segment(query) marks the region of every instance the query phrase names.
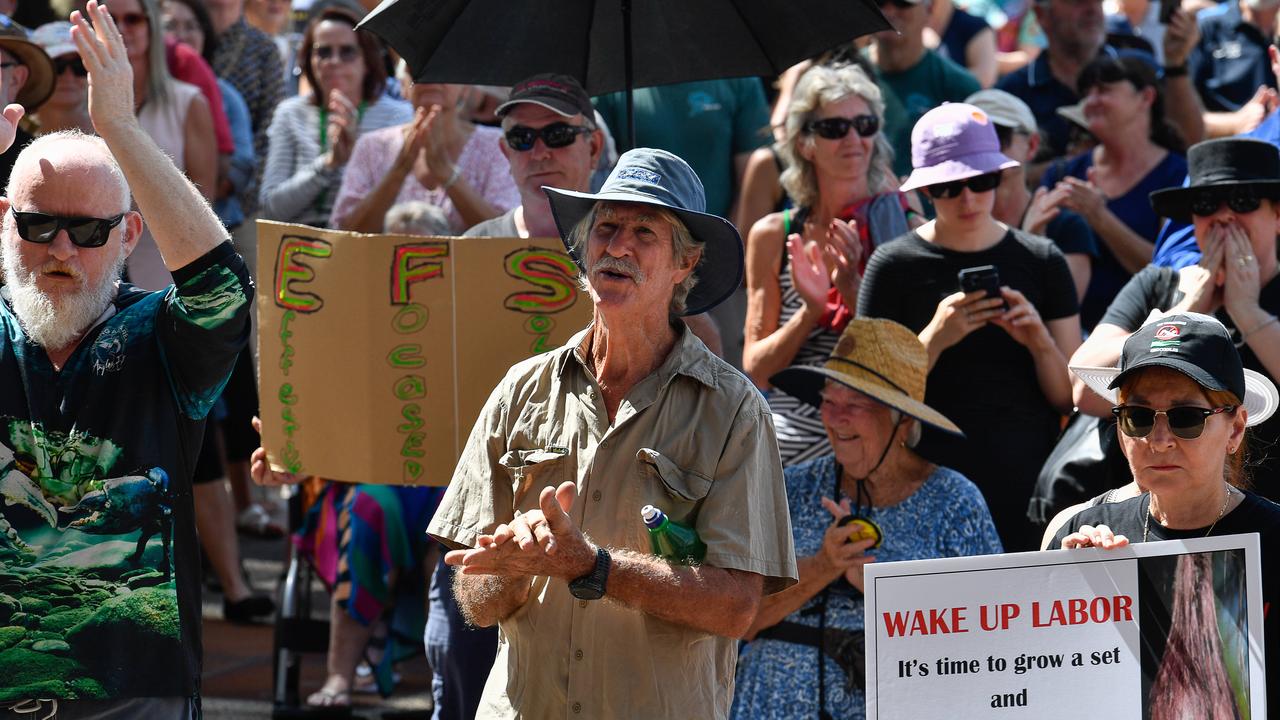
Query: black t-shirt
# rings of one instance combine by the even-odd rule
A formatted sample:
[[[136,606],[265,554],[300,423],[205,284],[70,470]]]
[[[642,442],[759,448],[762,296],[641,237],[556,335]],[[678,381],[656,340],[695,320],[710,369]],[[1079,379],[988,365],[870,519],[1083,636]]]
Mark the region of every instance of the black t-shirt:
[[[1115,298],[1100,322],[1117,326],[1129,332],[1139,329],[1153,309],[1166,310],[1181,300],[1184,294],[1177,290],[1179,278],[1178,271],[1166,267],[1148,266],[1133,277]],[[1280,501],[1280,484],[1274,481],[1280,478],[1280,413],[1260,425],[1250,428],[1245,463],[1258,492],[1274,501]],[[1239,343],[1240,331],[1223,308],[1215,313],[1236,339],[1244,367],[1263,374],[1275,382],[1276,378],[1263,365],[1249,345]],[[1272,314],[1280,314],[1280,275],[1261,289],[1259,303],[1263,310]]]
[[[1246,492],[1244,501],[1210,528],[1183,530],[1168,529],[1153,521],[1148,523],[1147,541],[1177,540],[1248,533],[1259,533],[1264,629],[1268,706],[1272,718],[1277,714],[1276,703],[1280,703],[1280,623],[1268,610],[1280,597],[1280,532],[1280,506],[1254,493]],[[1131,543],[1143,542],[1144,521],[1149,511],[1149,494],[1145,494],[1117,503],[1105,503],[1082,510],[1058,531],[1049,547],[1060,548],[1062,539],[1085,525],[1106,525],[1115,533],[1125,535]],[[1142,654],[1143,693],[1146,698],[1164,652],[1164,643],[1167,633],[1143,633]],[[1141,623],[1167,627],[1169,623],[1167,611],[1159,602],[1142,602]],[[1140,573],[1140,592],[1156,589],[1152,579]]]
[[[990,325],[975,331],[941,354],[928,378],[925,402],[947,416],[966,433],[962,439],[926,427],[918,451],[932,462],[958,470],[981,488],[1005,547],[1011,550],[1038,548],[1038,541],[1025,513],[1040,467],[1053,447],[1060,430],[1060,416],[1041,391],[1031,353],[998,326]],[[1024,293],[1046,321],[1074,316],[1078,310],[1072,278],[1063,255],[1050,240],[1011,229],[998,244],[978,252],[956,252],[928,242],[913,231],[878,248],[869,260],[860,290],[858,309],[859,315],[892,319],[919,333],[930,322],[941,299],[958,291],[958,271],[988,264],[997,266],[1002,284]]]

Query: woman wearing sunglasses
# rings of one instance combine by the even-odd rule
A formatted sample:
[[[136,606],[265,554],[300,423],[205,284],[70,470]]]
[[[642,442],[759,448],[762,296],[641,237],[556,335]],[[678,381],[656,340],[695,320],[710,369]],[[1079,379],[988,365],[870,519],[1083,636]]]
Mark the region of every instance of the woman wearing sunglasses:
[[[414,82],[403,60],[396,71],[405,96],[411,99],[415,114],[407,124],[370,133],[357,144],[333,209],[330,225],[340,229],[374,233],[383,231],[385,215],[393,206],[414,201],[426,202],[444,210],[454,234],[460,234],[474,225],[500,215],[520,204],[520,196],[498,143],[505,142],[499,129],[475,125],[469,118],[468,105],[471,88],[463,85]],[[570,142],[576,137],[570,132],[567,137]],[[566,140],[562,132],[555,140]]]
[[[1192,224],[1202,256],[1198,264],[1180,269],[1150,266],[1137,273],[1119,293],[1096,328],[1072,358],[1072,365],[1114,366],[1127,337],[1154,316],[1166,313],[1197,312],[1214,315],[1228,327],[1245,367],[1274,381],[1280,374],[1280,274],[1276,238],[1280,230],[1280,152],[1274,145],[1256,140],[1229,138],[1198,143],[1189,152],[1190,177],[1187,187],[1172,187],[1153,193],[1149,199],[1156,213]],[[1257,477],[1280,478],[1280,460],[1275,449],[1280,441],[1280,417],[1255,428],[1255,448],[1244,447],[1245,460]],[[1106,417],[1112,404],[1077,381],[1075,400],[1083,412]],[[1273,483],[1264,483],[1258,490],[1273,500],[1280,497]],[[1111,496],[1124,497],[1138,491],[1132,486]]]
[[[1125,340],[1117,367],[1071,367],[1092,392],[1114,404],[1120,446],[1143,494],[1119,502],[1103,503],[1080,511],[1058,530],[1050,547],[1067,549],[1085,547],[1117,548],[1130,543],[1249,533],[1260,533],[1263,603],[1274,606],[1280,599],[1280,507],[1248,490],[1245,453],[1252,431],[1274,414],[1280,401],[1275,385],[1261,374],[1245,369],[1231,332],[1214,317],[1191,312],[1165,316],[1144,326]],[[1269,707],[1280,700],[1280,637],[1276,636],[1280,623],[1272,611],[1264,622]],[[1187,686],[1157,674],[1151,690],[1152,698],[1196,695],[1206,683],[1200,677]],[[1171,650],[1144,645],[1144,667],[1158,667]],[[1204,709],[1178,717],[1211,717]]]
[[[32,41],[41,46],[53,61],[55,76],[55,90],[47,101],[40,106],[36,117],[41,135],[62,130],[77,129],[90,134],[95,132],[88,111],[87,103],[88,99],[87,71],[77,52],[70,35],[71,23],[64,21],[45,23],[34,30],[31,37]]]
[[[743,359],[744,369],[760,389],[769,389],[768,378],[791,364],[821,364],[831,352],[845,324],[855,311],[862,268],[874,247],[908,231],[908,204],[897,188],[890,167],[891,151],[881,129],[884,108],[880,90],[861,68],[852,65],[816,66],[807,71],[796,86],[787,115],[784,138],[776,145],[786,167],[780,180],[796,207],[767,215],[752,226],[747,241],[747,272],[748,303]],[[816,409],[782,392],[768,393],[784,466],[830,454],[830,445]]]
[[[286,99],[277,107],[268,131],[268,147],[259,194],[262,218],[327,227],[343,174],[358,138],[366,133],[407,122],[413,114],[409,104],[386,96],[386,67],[381,42],[367,31],[355,29],[359,19],[349,11],[335,6],[320,12],[306,28],[299,51],[299,66],[311,92]]]
[[[1091,331],[1127,280],[1150,261],[1163,219],[1148,203],[1147,197],[1152,191],[1180,183],[1186,175],[1185,145],[1165,117],[1164,99],[1152,56],[1133,50],[1132,56],[1098,58],[1081,71],[1078,87],[1088,131],[1100,142],[1092,150],[1049,168],[1041,180],[1051,206],[1067,208],[1084,216],[1100,241],[1098,257],[1094,262],[1089,285],[1081,301],[1082,326]]]
[[[933,109],[922,117],[912,132],[913,172],[901,190],[922,189],[933,201],[938,218],[876,250],[867,266],[859,298],[859,314],[892,319],[916,331],[928,350],[931,365],[926,402],[954,420],[968,438],[925,430],[919,452],[931,461],[960,471],[982,489],[1005,548],[1014,550],[1037,548],[1040,536],[1027,519],[1027,505],[1039,470],[1058,437],[1061,415],[1071,410],[1071,387],[1065,359],[1079,344],[1080,332],[1074,284],[1064,257],[1051,241],[1007,226],[993,219],[992,212],[1002,170],[1018,165],[1000,152],[994,124],[982,109],[956,102]],[[964,292],[960,280],[961,271],[990,278],[986,287]]]

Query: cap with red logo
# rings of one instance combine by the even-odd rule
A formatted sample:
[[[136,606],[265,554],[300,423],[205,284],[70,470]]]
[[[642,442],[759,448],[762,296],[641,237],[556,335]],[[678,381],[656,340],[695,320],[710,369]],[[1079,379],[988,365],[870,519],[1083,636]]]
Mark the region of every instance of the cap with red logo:
[[[531,103],[544,107],[565,117],[581,115],[588,120],[594,119],[594,110],[589,97],[580,83],[570,75],[548,73],[535,75],[513,86],[508,99],[496,109],[496,114],[501,117],[516,105],[522,103]]]

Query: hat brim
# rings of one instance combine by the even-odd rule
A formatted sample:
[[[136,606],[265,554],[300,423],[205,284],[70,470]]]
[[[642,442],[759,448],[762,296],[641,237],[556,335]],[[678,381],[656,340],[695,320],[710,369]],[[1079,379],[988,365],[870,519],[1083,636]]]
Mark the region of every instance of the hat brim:
[[[694,238],[704,243],[702,258],[694,271],[697,281],[686,300],[686,308],[682,315],[689,316],[706,312],[724,301],[742,285],[744,274],[744,262],[742,241],[735,227],[725,219],[714,215],[674,207],[643,194],[614,192],[594,194],[564,190],[544,186],[562,241],[575,262],[585,271],[585,263],[569,245],[569,235],[581,220],[586,217],[597,202],[614,202],[642,204],[665,209],[674,213],[686,226]]]
[[[1204,185],[1167,188],[1152,192],[1149,196],[1150,204],[1157,215],[1181,222],[1188,223],[1192,221],[1191,204],[1198,191],[1219,188],[1227,189],[1238,188],[1253,188],[1260,196],[1274,200],[1280,197],[1280,179],[1270,180],[1249,180],[1217,182]]]
[[[500,117],[504,115],[517,105],[524,104],[530,104],[539,106],[549,110],[563,117],[570,118],[581,113],[580,111],[567,102],[559,103],[545,99],[523,98],[504,102],[496,108],[495,115]]]
[[[977,153],[947,161],[932,166],[915,169],[899,190],[906,192],[924,187],[978,176],[1010,168],[1017,167],[1020,163],[998,152]]]
[[[29,114],[33,112],[51,96],[55,87],[54,67],[49,55],[38,45],[32,42],[14,37],[0,38],[0,47],[16,56],[21,63],[28,69],[28,78],[15,98],[15,102],[23,106]]]
[[[937,429],[961,437],[965,437],[960,428],[942,414],[906,394],[873,382],[862,382],[858,378],[820,366],[791,366],[773,375],[769,381],[774,387],[806,403],[816,407],[821,404],[821,391],[828,379],[862,393],[886,405]]]
[[[1195,375],[1186,371],[1190,363],[1175,364],[1167,362],[1159,363],[1152,362],[1130,368],[1123,373],[1117,368],[1082,366],[1070,366],[1070,370],[1078,376],[1091,390],[1110,402],[1118,403],[1117,388],[1123,376],[1145,367],[1159,366],[1166,367],[1182,372],[1202,386],[1215,389],[1214,384],[1202,383]],[[1280,407],[1280,393],[1272,382],[1265,376],[1252,370],[1244,369],[1245,397],[1241,400],[1248,414],[1247,427],[1259,425],[1269,419]],[[1174,358],[1163,358],[1167,361]]]

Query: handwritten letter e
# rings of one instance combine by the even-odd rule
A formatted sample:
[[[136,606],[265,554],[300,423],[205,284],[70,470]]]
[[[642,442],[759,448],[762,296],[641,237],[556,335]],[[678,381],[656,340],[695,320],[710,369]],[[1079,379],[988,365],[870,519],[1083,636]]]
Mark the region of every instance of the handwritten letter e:
[[[298,290],[297,286],[306,284],[314,280],[316,274],[312,267],[304,261],[303,257],[322,259],[330,257],[332,253],[331,243],[320,239],[286,234],[281,240],[275,265],[274,282],[274,301],[277,306],[302,313],[314,313],[323,306],[323,299],[316,294]]]

